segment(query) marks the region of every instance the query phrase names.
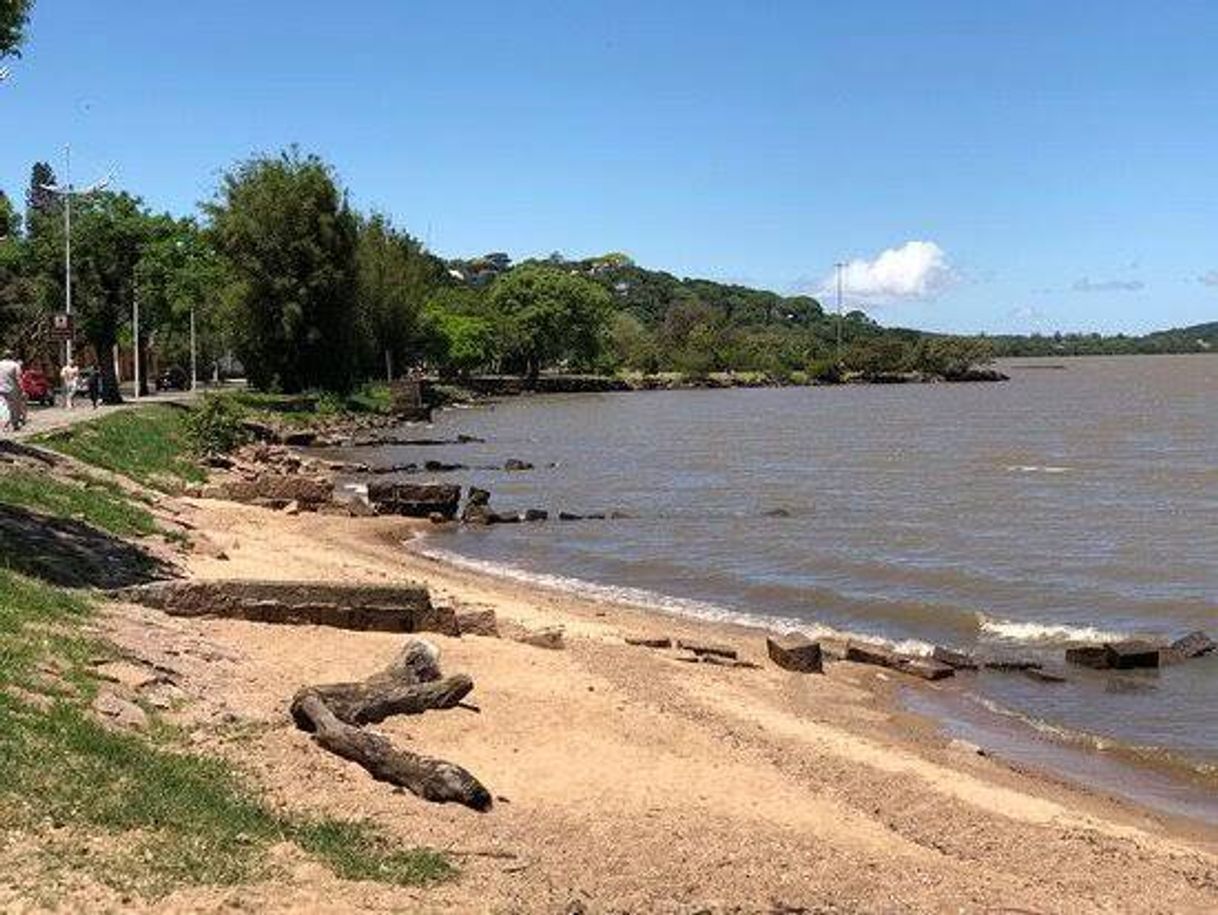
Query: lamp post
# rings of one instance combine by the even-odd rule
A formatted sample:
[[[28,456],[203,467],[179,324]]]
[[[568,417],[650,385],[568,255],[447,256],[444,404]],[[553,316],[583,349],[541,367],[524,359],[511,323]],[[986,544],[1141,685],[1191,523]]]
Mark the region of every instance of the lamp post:
[[[81,190],[75,190],[71,183],[71,162],[70,144],[65,146],[65,179],[62,184],[52,185],[41,185],[42,189],[62,197],[64,204],[65,250],[64,286],[65,290],[65,312],[69,317],[69,328],[72,314],[71,279],[71,204],[74,196],[82,196],[94,193],[106,187],[111,180],[109,175]],[[73,354],[73,340],[70,332],[65,344],[66,361],[71,362]]]
[[[842,306],[843,270],[847,264],[839,262],[835,264],[836,270],[836,310],[837,314],[836,327],[836,362],[840,369],[841,363],[842,333]]]

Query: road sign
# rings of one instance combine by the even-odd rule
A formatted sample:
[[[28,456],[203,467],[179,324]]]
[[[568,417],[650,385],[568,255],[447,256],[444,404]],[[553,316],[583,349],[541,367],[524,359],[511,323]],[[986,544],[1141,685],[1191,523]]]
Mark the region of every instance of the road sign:
[[[73,322],[72,315],[65,312],[57,313],[52,316],[52,338],[58,340],[70,340],[73,335]]]

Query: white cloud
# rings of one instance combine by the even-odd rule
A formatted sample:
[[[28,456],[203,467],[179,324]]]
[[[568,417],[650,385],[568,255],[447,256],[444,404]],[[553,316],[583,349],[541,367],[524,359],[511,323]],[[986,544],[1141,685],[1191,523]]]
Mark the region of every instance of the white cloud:
[[[911,240],[898,247],[886,249],[872,260],[856,259],[847,263],[842,270],[843,292],[849,296],[882,301],[930,298],[956,282],[957,275],[942,248],[932,241]],[[822,285],[822,295],[832,295],[836,289],[836,274],[828,276]]]
[[[1202,284],[1213,287],[1218,287],[1218,269],[1213,269],[1198,278]]]

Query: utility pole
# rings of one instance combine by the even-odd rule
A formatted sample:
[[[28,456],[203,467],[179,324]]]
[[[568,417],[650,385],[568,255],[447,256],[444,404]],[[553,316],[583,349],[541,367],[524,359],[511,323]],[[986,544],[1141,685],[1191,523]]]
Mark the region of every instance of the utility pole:
[[[846,265],[844,262],[837,262],[835,266],[836,270],[836,310],[837,314],[836,327],[836,363],[840,368],[842,359],[842,331],[843,309],[842,299],[843,287],[843,271]]]
[[[138,288],[133,295],[133,357],[134,379],[134,399],[138,400],[140,396],[141,372],[141,360],[139,306]]]
[[[190,311],[190,353],[191,367],[190,390],[193,392],[197,390],[197,357],[196,334],[196,311],[193,302]]]
[[[71,156],[70,144],[65,144],[65,170],[64,183],[56,185],[41,185],[43,189],[60,196],[64,203],[65,253],[64,287],[65,291],[65,311],[69,319],[69,335],[66,341],[66,361],[71,361],[73,354],[73,346],[71,322],[72,308],[71,278],[71,206],[73,197],[91,194],[104,188],[109,184],[110,176],[104,178],[90,186],[78,191],[71,184]]]

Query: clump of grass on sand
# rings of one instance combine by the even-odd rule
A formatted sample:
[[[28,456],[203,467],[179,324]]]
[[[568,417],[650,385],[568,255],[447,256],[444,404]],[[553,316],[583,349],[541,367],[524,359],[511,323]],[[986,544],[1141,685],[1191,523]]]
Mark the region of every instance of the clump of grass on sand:
[[[189,412],[183,408],[166,405],[157,405],[117,412],[61,430],[45,434],[35,439],[39,444],[101,468],[125,475],[145,485],[165,490],[171,482],[203,482],[206,473],[190,456],[186,422]]]
[[[230,764],[101,726],[86,710],[96,688],[87,663],[106,647],[81,635],[80,627],[90,616],[91,606],[82,596],[0,569],[0,773],[0,824],[29,836],[41,851],[41,868],[49,880],[79,872],[121,891],[156,898],[181,886],[232,885],[275,876],[275,869],[267,853],[272,845],[287,841],[324,862],[341,878],[415,885],[449,878],[455,870],[442,855],[428,850],[394,847],[369,824],[286,814],[270,809]]]

